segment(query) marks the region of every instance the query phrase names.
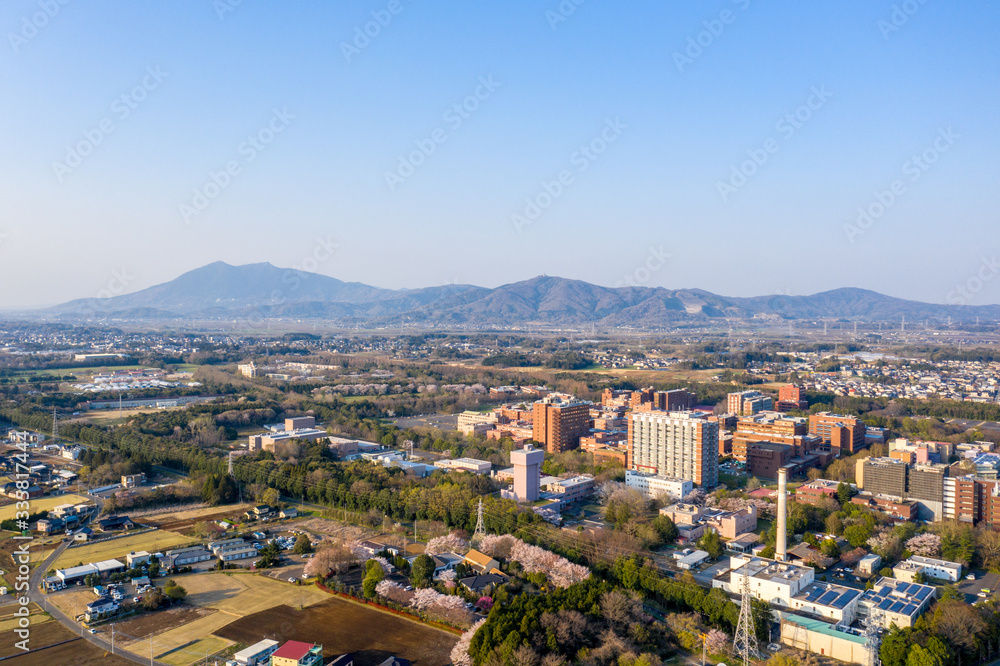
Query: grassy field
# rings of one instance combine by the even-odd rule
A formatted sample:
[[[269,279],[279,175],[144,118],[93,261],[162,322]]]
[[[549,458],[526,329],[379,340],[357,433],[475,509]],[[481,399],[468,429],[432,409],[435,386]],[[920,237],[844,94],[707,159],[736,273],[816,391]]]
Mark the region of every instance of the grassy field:
[[[235,642],[212,635],[205,637],[189,645],[178,651],[162,657],[158,660],[173,666],[185,666],[205,657],[213,654],[234,644]]]
[[[64,504],[76,504],[90,502],[88,498],[78,495],[62,495],[45,497],[29,500],[29,513],[37,513],[44,510],[50,510],[56,506]],[[16,503],[12,503],[0,508],[0,521],[15,517],[16,512]]]
[[[155,552],[170,548],[174,548],[194,543],[194,539],[174,532],[154,531],[123,538],[68,549],[56,560],[54,568],[64,568],[76,565],[80,562],[87,563],[110,559],[123,559],[126,554],[133,551],[144,551]]]
[[[245,616],[270,609],[277,605],[285,605],[297,609],[310,606],[329,599],[329,595],[312,586],[297,586],[254,574],[240,574],[228,575],[220,572],[184,576],[176,579],[188,592],[185,603],[198,607],[216,610],[212,614],[156,635],[153,643],[158,656],[181,646],[185,647],[162,658],[161,661],[178,666],[185,666],[205,657],[206,648],[211,654],[232,644],[232,640],[212,635],[216,631]]]
[[[236,615],[243,616],[265,610],[279,604],[284,604],[296,608],[308,606],[327,599],[328,595],[312,585],[299,586],[254,574],[239,574],[207,573],[184,577],[178,580],[188,592],[186,600],[190,604],[212,608]]]

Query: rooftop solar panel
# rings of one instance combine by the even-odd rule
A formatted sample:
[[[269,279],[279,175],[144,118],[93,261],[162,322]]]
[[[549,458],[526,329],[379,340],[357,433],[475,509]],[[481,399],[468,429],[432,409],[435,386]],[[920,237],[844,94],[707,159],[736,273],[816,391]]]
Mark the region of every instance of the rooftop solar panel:
[[[819,598],[819,603],[823,605],[829,605],[833,600],[837,598],[838,593],[833,591],[828,591]]]
[[[918,590],[915,596],[921,601],[925,600],[928,596],[931,593],[932,589],[928,587],[923,588]]]
[[[897,601],[892,603],[888,610],[894,613],[899,613],[903,610],[906,605],[907,604]]]
[[[893,604],[892,600],[888,599],[884,599],[876,606],[882,610],[886,610]]]

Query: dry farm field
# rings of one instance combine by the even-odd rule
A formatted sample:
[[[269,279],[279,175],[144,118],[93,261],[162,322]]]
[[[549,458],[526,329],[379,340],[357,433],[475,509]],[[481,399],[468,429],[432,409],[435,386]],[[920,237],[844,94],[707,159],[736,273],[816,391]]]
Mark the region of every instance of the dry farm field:
[[[49,496],[28,500],[29,504],[29,513],[36,513],[46,510],[50,510],[57,506],[65,504],[78,504],[91,502],[91,500],[83,496],[72,494],[67,495]],[[16,511],[16,503],[13,502],[4,506],[0,507],[0,521],[15,517]]]
[[[151,553],[167,549],[180,547],[193,543],[194,539],[174,532],[155,530],[153,531],[73,548],[69,548],[62,553],[53,566],[58,569],[74,566],[80,563],[88,563],[111,559],[120,559],[124,562],[125,555],[134,551],[147,551]]]
[[[215,572],[181,576],[175,579],[188,592],[184,607],[195,607],[201,612],[184,615],[190,621],[180,624],[173,618],[164,618],[168,629],[154,632],[152,621],[137,618],[128,634],[134,643],[141,644],[153,635],[153,648],[158,660],[179,666],[184,666],[205,657],[206,651],[211,654],[231,645],[233,641],[211,635],[223,627],[245,616],[283,604],[298,609],[320,603],[330,597],[313,586],[298,586],[255,574],[230,574]],[[159,617],[158,612],[147,617]]]
[[[251,645],[263,636],[272,636],[276,641],[297,640],[323,644],[326,658],[348,652],[353,653],[355,666],[373,666],[393,655],[407,659],[421,666],[441,666],[451,663],[450,652],[457,640],[457,636],[421,623],[367,606],[328,596],[326,601],[301,610],[279,606],[240,619],[217,631],[216,635]]]

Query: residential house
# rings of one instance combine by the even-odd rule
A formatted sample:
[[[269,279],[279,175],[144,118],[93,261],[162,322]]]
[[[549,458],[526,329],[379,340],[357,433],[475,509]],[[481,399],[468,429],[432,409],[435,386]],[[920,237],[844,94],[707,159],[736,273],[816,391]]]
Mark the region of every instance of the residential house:
[[[498,586],[507,582],[507,577],[501,574],[495,573],[485,573],[463,578],[459,582],[466,588],[475,593],[483,595],[490,595]]]
[[[321,666],[323,662],[323,650],[322,645],[313,644],[296,641],[287,641],[271,655],[271,666]]]
[[[470,549],[464,558],[464,563],[470,567],[474,571],[480,574],[489,573],[495,569],[499,570],[499,562],[485,554],[474,549]]]
[[[101,530],[106,532],[128,530],[132,529],[136,526],[128,516],[110,516],[106,518],[98,521],[98,525]]]
[[[109,597],[102,597],[86,605],[85,616],[86,622],[92,622],[95,620],[104,618],[115,614],[119,608],[118,603]]]
[[[144,564],[149,564],[152,555],[146,551],[139,551],[137,552],[131,552],[126,555],[126,562],[129,568],[135,568]]]

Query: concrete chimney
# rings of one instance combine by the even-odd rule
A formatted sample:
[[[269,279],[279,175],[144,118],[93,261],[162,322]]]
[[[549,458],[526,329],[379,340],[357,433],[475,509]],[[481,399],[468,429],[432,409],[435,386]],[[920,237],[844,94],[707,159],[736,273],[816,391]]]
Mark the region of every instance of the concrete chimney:
[[[787,557],[786,544],[787,520],[787,470],[781,467],[778,472],[777,519],[777,530],[775,552],[775,560],[786,561]]]

